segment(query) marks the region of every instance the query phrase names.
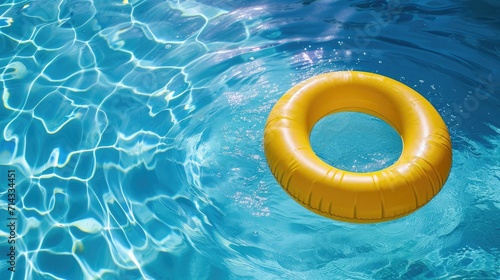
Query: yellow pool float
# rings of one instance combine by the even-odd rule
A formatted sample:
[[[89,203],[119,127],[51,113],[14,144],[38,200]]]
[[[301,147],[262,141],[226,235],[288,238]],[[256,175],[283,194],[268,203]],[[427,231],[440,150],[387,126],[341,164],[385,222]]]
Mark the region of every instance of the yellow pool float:
[[[360,223],[381,222],[401,217],[410,213],[423,206],[439,192],[448,178],[452,161],[452,150],[450,138],[447,128],[439,114],[427,100],[415,91],[403,84],[387,77],[367,72],[349,71],[341,71],[322,74],[306,80],[290,89],[276,104],[269,115],[264,132],[264,149],[268,164],[274,176],[287,193],[305,207],[319,214],[337,220]],[[367,113],[386,121],[400,134],[403,144],[401,156],[393,165],[376,172],[359,173],[342,170],[329,165],[320,159],[311,148],[310,133],[316,122],[327,115],[345,111]]]

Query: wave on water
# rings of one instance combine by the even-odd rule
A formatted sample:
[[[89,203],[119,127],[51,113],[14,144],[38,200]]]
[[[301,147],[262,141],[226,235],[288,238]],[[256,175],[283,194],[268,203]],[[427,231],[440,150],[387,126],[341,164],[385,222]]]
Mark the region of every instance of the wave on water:
[[[141,1],[88,1],[12,1],[0,5],[0,129],[0,162],[2,173],[16,169],[17,249],[16,273],[10,274],[8,262],[0,263],[0,279],[237,279],[242,277],[270,279],[312,279],[459,278],[498,279],[500,189],[499,126],[499,10],[482,1],[273,1]],[[429,204],[410,216],[386,223],[361,225],[337,222],[312,214],[289,198],[270,174],[262,148],[263,127],[271,107],[290,87],[311,76],[335,70],[357,70],[375,72],[400,81],[420,92],[439,110],[450,130],[454,155],[452,171],[444,188]],[[320,144],[324,159],[343,164],[357,151],[329,144],[327,139]],[[356,169],[383,168],[392,158],[375,153],[356,159]],[[0,253],[9,250],[7,227],[1,227]],[[380,140],[380,146],[399,146],[397,137]],[[345,129],[353,119],[339,117],[336,129]],[[0,209],[7,209],[7,200],[1,199]],[[366,130],[372,120],[361,120]],[[374,125],[370,135],[381,135]],[[6,187],[0,193],[6,197]]]

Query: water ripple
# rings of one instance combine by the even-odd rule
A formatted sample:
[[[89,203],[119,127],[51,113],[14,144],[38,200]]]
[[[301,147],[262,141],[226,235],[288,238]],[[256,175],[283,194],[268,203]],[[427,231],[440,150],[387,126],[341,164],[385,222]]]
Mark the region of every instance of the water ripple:
[[[498,235],[500,164],[497,154],[499,129],[498,8],[491,7],[491,1],[308,1],[243,2],[239,1],[70,1],[17,1],[0,4],[0,91],[2,95],[0,151],[1,170],[17,169],[18,226],[16,279],[234,279],[238,278],[293,279],[329,279],[333,277],[354,279],[417,278],[498,278]],[[324,219],[300,207],[283,192],[269,172],[261,144],[266,116],[277,99],[290,87],[311,76],[328,71],[353,69],[385,74],[419,91],[439,110],[450,129],[454,151],[453,171],[442,191],[430,203],[412,215],[391,222],[371,225],[347,224]],[[358,168],[382,168],[387,159],[377,160],[381,154],[373,153],[361,159]],[[12,277],[5,262],[1,264],[0,278]],[[10,245],[1,238],[2,253]],[[8,237],[5,227],[0,229],[1,237]],[[0,201],[1,209],[7,209],[6,201]]]

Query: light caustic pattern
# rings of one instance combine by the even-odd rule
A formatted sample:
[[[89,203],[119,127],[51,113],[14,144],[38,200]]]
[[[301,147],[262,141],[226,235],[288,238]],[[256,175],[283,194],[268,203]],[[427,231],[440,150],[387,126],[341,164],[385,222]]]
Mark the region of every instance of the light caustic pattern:
[[[0,279],[223,279],[244,277],[262,279],[322,279],[334,275],[342,279],[430,278],[447,279],[454,275],[466,278],[498,278],[498,214],[500,208],[498,140],[498,32],[490,26],[498,22],[491,8],[475,9],[467,0],[462,3],[423,3],[355,1],[258,1],[249,3],[234,1],[171,1],[161,0],[98,1],[41,0],[35,1],[10,1],[0,5],[0,88],[3,100],[0,109],[0,163],[2,170],[15,169],[18,213],[17,273],[7,272],[7,262],[0,262]],[[320,72],[354,69],[386,74],[416,89],[434,104],[450,127],[454,147],[454,166],[447,184],[436,198],[415,214],[390,223],[359,226],[325,220],[296,205],[277,185],[266,165],[261,144],[263,125],[274,102],[293,85]],[[356,168],[380,168],[388,159],[370,163],[355,162]],[[6,227],[0,227],[0,253],[7,252]],[[324,143],[321,154],[339,154],[339,148]],[[456,46],[444,53],[441,46]],[[0,200],[1,209],[8,208],[4,199]],[[342,147],[345,153],[357,153]]]
[[[220,26],[227,28],[242,16],[193,1],[25,1],[0,5],[0,87],[2,91],[2,131],[0,164],[18,169],[19,219],[18,259],[15,277],[29,279],[45,277],[64,279],[94,278],[128,279],[172,277],[171,271],[193,262],[192,256],[183,257],[182,252],[201,245],[206,235],[211,223],[200,208],[214,208],[199,185],[199,160],[194,153],[202,140],[204,127],[193,123],[208,123],[209,119],[196,114],[213,100],[224,81],[216,80],[218,63],[232,57],[243,60],[250,59],[240,55],[261,47],[243,45],[248,36],[248,29],[240,23],[231,25],[222,38],[218,34]],[[1,262],[2,275],[7,275],[6,263]],[[2,237],[2,249],[8,246]],[[185,277],[179,271],[176,277]]]

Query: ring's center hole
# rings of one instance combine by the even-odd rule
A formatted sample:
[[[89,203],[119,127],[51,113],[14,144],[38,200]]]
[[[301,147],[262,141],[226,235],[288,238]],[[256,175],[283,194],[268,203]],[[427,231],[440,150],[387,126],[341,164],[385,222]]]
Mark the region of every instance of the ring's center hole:
[[[350,112],[334,113],[323,118],[313,127],[310,138],[312,147],[315,153],[325,162],[337,168],[348,171],[357,172],[369,172],[381,170],[393,164],[400,157],[402,150],[402,141],[400,136],[397,131],[384,121],[376,117],[362,113]]]

